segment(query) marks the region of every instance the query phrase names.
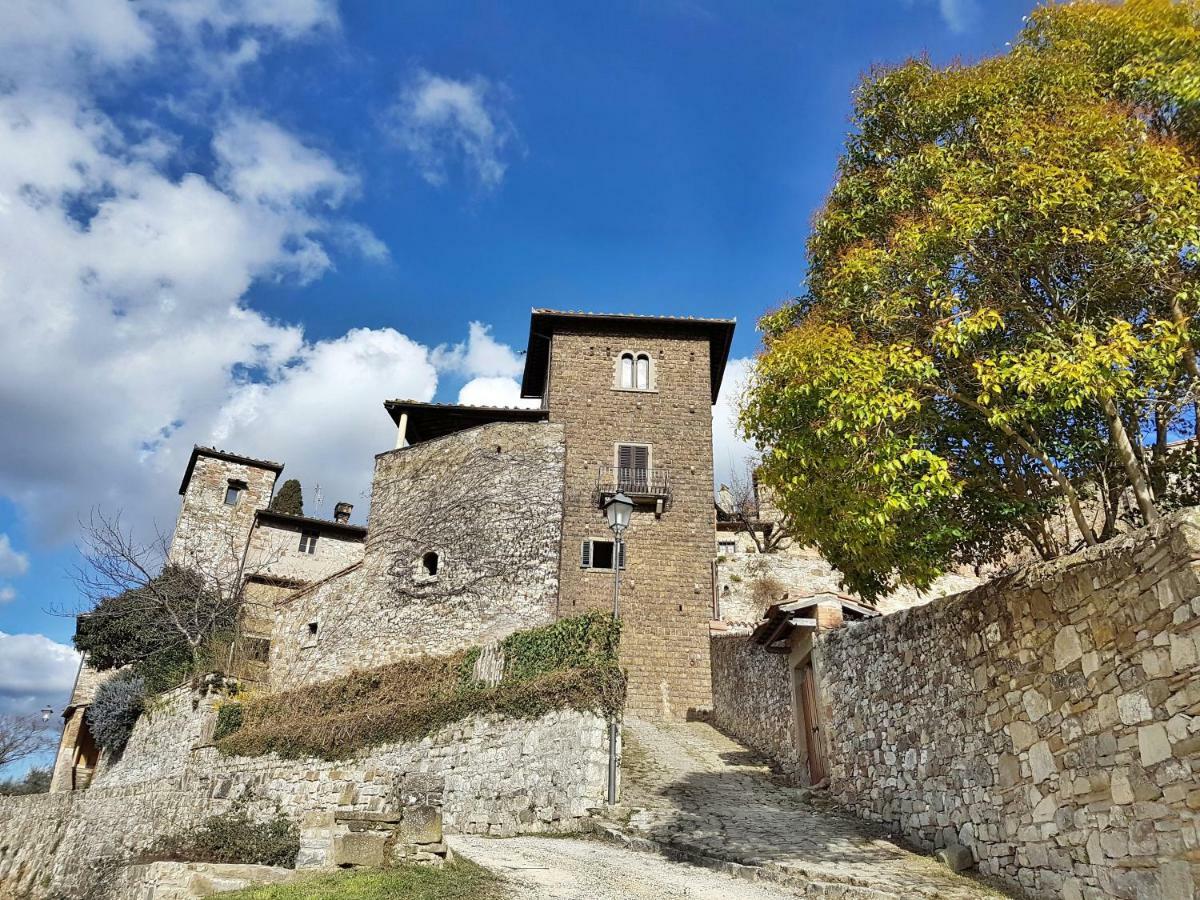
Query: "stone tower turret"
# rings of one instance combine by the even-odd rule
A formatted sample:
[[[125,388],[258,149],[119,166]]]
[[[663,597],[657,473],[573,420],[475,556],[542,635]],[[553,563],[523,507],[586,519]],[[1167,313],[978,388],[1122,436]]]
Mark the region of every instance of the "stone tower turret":
[[[183,498],[169,553],[171,562],[195,568],[224,584],[233,584],[241,564],[257,511],[268,506],[277,477],[283,468],[282,464],[245,457],[197,445],[193,450],[179,490]]]

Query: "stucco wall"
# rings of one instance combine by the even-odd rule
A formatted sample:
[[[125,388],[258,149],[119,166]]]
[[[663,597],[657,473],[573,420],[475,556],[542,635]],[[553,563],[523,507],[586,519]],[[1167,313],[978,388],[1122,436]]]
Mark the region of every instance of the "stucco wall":
[[[268,818],[280,810],[304,826],[327,819],[332,811],[392,811],[396,781],[415,775],[434,776],[443,786],[443,818],[446,831],[501,835],[580,831],[591,807],[602,805],[606,786],[607,724],[595,714],[562,710],[531,721],[496,720],[479,717],[446,728],[416,743],[382,745],[336,762],[313,759],[283,760],[272,754],[261,757],[223,757],[211,746],[190,747],[184,764],[166,776],[151,763],[156,740],[173,728],[186,735],[202,733],[213,716],[205,703],[196,708],[182,701],[165,708],[94,787],[84,791],[0,799],[0,897],[17,896],[80,898],[92,882],[112,881],[111,862],[125,862],[163,835],[184,829],[241,801],[254,817]],[[302,848],[302,865],[323,865],[326,861],[321,841]]]
[[[322,679],[420,654],[442,654],[506,636],[513,631],[553,622],[557,611],[559,534],[562,515],[563,428],[547,423],[495,423],[377,456],[366,550],[361,565],[279,603],[272,636],[271,681],[277,688]],[[440,561],[436,578],[423,575],[420,560],[426,552],[437,552]],[[309,623],[317,623],[316,640],[311,639]]]
[[[821,655],[821,701],[829,747],[832,793],[867,819],[885,822],[928,847],[959,843],[971,849],[981,870],[1013,881],[1038,897],[1190,898],[1200,881],[1200,665],[1200,512],[1193,510],[1093,549],[1019,572],[967,593],[820,635],[814,653]]]

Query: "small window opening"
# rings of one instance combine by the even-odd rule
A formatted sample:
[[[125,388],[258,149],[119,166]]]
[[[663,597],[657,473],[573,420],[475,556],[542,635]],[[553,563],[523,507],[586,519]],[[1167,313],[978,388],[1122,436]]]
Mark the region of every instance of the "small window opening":
[[[315,553],[318,536],[318,532],[306,530],[301,533],[299,545],[299,552],[311,555]]]
[[[581,550],[581,567],[585,568],[607,570],[611,571],[613,567],[614,541],[599,540],[583,540]],[[626,544],[622,543],[620,549],[620,569],[626,569]]]
[[[318,621],[312,621],[306,624],[303,634],[302,647],[312,647],[316,645],[318,636]]]
[[[437,553],[430,551],[423,555],[421,561],[421,570],[423,575],[430,576],[437,576],[439,568],[439,557]]]
[[[238,503],[242,492],[246,490],[247,486],[245,482],[233,480],[227,482],[227,488],[224,501],[225,505],[234,506]]]
[[[719,555],[730,556],[736,553],[736,541],[718,541],[717,547]]]
[[[270,656],[270,647],[271,643],[269,639],[261,638],[247,638],[245,641],[245,654],[248,661],[263,663],[269,662]],[[310,623],[310,636],[315,637],[315,629],[316,623]]]

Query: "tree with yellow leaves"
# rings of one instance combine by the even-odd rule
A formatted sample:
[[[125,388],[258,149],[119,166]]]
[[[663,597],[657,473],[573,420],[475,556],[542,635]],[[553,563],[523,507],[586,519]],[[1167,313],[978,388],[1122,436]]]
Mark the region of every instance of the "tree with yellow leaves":
[[[813,543],[843,572],[850,587],[874,597],[902,582],[924,586],[953,564],[994,562],[1023,539],[1045,558],[1111,536],[1122,516],[1147,524],[1179,500],[1177,468],[1196,456],[1168,450],[1171,439],[1196,435],[1200,375],[1196,357],[1200,304],[1200,0],[1132,0],[1122,5],[1086,1],[1040,8],[1009,53],[980,63],[936,69],[923,59],[870,73],[856,93],[854,126],[831,193],[808,244],[809,271],[804,295],[761,321],[765,344],[742,410],[742,429],[765,450],[761,478],[774,488],[799,540]],[[1052,526],[1062,509],[1070,516],[1070,532]]]

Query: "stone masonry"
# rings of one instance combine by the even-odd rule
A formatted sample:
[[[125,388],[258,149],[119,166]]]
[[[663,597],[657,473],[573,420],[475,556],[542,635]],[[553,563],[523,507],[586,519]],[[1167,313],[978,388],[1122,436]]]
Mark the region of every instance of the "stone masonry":
[[[708,624],[712,617],[713,524],[710,345],[707,337],[655,322],[603,325],[584,319],[561,325],[553,332],[545,400],[551,421],[565,427],[566,465],[560,580],[560,616],[572,616],[591,609],[609,609],[612,602],[612,572],[580,568],[580,549],[583,539],[612,540],[604,515],[598,507],[596,491],[599,466],[612,467],[617,443],[650,444],[652,469],[669,472],[671,500],[660,517],[652,509],[636,508],[627,535],[627,566],[622,578],[622,663],[629,670],[628,708],[635,713],[680,719],[692,710],[710,707]],[[631,391],[613,387],[618,354],[627,349],[650,354],[654,367],[653,391]]]
[[[965,846],[983,871],[1019,885],[1034,896],[1179,900],[1195,896],[1200,874],[1200,510],[1187,510],[1158,524],[1057,561],[1037,564],[964,594],[817,635],[816,642],[833,796],[865,818],[887,824],[928,847]]]
[[[366,551],[362,563],[279,602],[272,637],[271,681],[276,690],[380,665],[407,656],[450,653],[554,620],[558,581],[558,541],[562,510],[563,427],[542,423],[492,423],[377,456]],[[425,572],[422,560],[430,553],[438,555],[437,573]]]
[[[333,838],[352,822],[408,810],[409,800],[400,803],[396,786],[434,779],[441,787],[442,826],[447,833],[515,834],[572,832],[586,829],[590,809],[602,805],[606,783],[607,723],[595,714],[561,710],[531,721],[501,720],[478,717],[448,727],[418,742],[385,744],[337,761],[224,756],[202,742],[188,749],[185,763],[163,777],[153,757],[180,734],[208,733],[213,713],[204,702],[195,707],[184,690],[155,717],[139,722],[124,756],[100,774],[89,790],[19,797],[0,797],[0,897],[81,897],[97,882],[112,881],[118,867],[152,845],[159,836],[178,832],[241,804],[256,818],[270,818],[280,811],[302,825],[301,866],[333,865]],[[418,852],[429,833],[409,835]],[[417,828],[419,816],[409,813],[409,828]]]
[[[183,497],[171,545],[171,562],[198,569],[209,577],[224,583],[237,577],[257,510],[269,505],[276,479],[283,466],[277,463],[262,462],[197,446],[193,453],[180,490]],[[245,486],[232,506],[226,503],[227,490],[232,482]]]

